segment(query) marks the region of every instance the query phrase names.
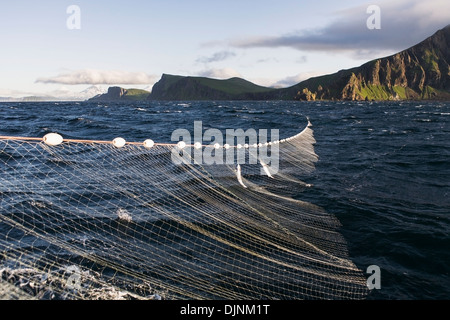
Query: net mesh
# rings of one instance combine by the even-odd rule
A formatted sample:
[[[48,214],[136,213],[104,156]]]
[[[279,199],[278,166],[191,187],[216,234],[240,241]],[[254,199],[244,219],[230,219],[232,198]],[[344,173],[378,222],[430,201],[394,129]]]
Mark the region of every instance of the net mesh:
[[[349,258],[345,240],[339,232],[339,221],[320,207],[297,199],[300,193],[311,186],[301,181],[303,175],[313,171],[317,156],[314,151],[313,129],[309,125],[300,134],[273,144],[264,144],[269,149],[277,147],[278,172],[271,172],[262,161],[205,165],[194,159],[192,146],[176,151],[185,160],[180,163],[173,162],[175,145],[155,144],[149,149],[140,144],[127,143],[119,148],[111,143],[65,140],[54,147],[40,139],[0,137],[0,299],[280,299],[361,299],[367,295],[366,279]],[[247,160],[254,156],[251,148],[242,148]]]

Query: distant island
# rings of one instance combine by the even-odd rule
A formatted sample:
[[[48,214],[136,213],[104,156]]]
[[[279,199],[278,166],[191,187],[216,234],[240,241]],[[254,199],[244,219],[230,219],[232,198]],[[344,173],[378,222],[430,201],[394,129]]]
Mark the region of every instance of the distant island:
[[[88,100],[91,101],[110,101],[131,100],[146,100],[151,92],[145,90],[139,89],[125,89],[120,87],[114,86],[116,87],[109,87],[107,92],[103,94],[99,94]]]
[[[107,93],[95,97],[89,100],[173,100],[177,101],[206,100],[300,100],[304,101],[325,100],[379,101],[394,100],[450,100],[450,24],[420,43],[408,49],[387,57],[373,60],[355,68],[339,71],[335,73],[311,78],[287,88],[281,88],[277,89],[260,86],[240,78],[233,78],[225,80],[220,80],[203,77],[184,76],[163,74],[161,78],[153,87],[151,92],[137,89],[126,89],[118,87],[110,87]]]

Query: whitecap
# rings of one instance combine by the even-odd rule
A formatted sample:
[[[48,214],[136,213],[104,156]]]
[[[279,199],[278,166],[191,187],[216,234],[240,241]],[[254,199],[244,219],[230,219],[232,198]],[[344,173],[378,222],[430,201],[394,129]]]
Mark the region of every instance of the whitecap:
[[[127,222],[131,222],[132,220],[132,218],[129,212],[125,209],[119,208],[116,213],[119,219]]]

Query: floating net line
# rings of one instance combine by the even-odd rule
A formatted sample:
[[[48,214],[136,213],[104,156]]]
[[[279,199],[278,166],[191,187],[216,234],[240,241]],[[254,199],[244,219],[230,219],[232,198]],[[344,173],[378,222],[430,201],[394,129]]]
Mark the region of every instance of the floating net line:
[[[302,191],[311,187],[300,179],[312,171],[318,158],[314,151],[313,131],[310,123],[303,131],[291,138],[252,145],[220,146],[154,143],[151,139],[141,143],[127,142],[120,138],[109,141],[66,140],[57,134],[50,134],[42,138],[0,137],[0,299],[300,299],[361,299],[367,295],[366,278],[349,258],[345,239],[339,232],[339,220],[319,207],[298,199]],[[202,164],[193,156],[195,150],[204,151],[209,148],[214,151],[227,149],[242,150],[245,159],[244,163]],[[263,148],[277,155],[278,171],[273,171],[260,159],[250,161]],[[182,156],[180,164],[174,161],[174,153]]]

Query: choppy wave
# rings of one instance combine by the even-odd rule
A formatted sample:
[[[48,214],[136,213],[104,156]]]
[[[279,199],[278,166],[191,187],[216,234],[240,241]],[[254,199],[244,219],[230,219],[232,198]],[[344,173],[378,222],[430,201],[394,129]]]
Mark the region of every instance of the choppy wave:
[[[341,230],[349,245],[349,255],[363,271],[370,265],[378,265],[382,273],[382,287],[368,295],[373,299],[447,299],[450,295],[449,253],[450,241],[450,174],[448,163],[450,152],[450,104],[429,102],[374,102],[366,103],[332,102],[303,103],[299,102],[217,102],[152,102],[119,104],[115,103],[101,104],[86,102],[75,105],[71,103],[0,103],[0,135],[42,136],[49,131],[59,132],[69,138],[109,140],[121,135],[129,141],[141,141],[148,138],[161,142],[171,142],[171,133],[178,128],[193,130],[193,121],[202,121],[206,128],[279,129],[282,137],[291,136],[296,128],[303,127],[305,116],[309,117],[314,126],[317,153],[319,157],[316,170],[306,181],[314,186],[301,194],[301,199],[320,206],[337,217],[342,223]],[[2,278],[14,277],[18,282],[21,278],[10,269],[1,269]],[[40,203],[16,203],[21,206],[45,206],[50,204]],[[41,274],[35,274],[37,287],[39,281],[50,281]],[[79,239],[80,243],[94,239]],[[29,283],[23,287],[32,287]]]

